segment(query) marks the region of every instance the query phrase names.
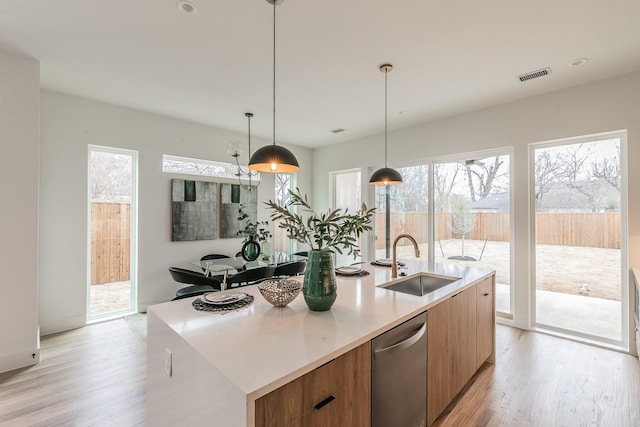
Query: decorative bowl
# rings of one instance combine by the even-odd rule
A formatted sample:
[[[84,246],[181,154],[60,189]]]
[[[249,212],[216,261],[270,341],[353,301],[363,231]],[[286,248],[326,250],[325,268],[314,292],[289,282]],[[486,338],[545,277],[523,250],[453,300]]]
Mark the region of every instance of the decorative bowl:
[[[262,282],[257,285],[260,292],[265,299],[276,307],[284,307],[296,298],[302,289],[302,282],[295,280],[281,279],[275,280],[267,280]]]

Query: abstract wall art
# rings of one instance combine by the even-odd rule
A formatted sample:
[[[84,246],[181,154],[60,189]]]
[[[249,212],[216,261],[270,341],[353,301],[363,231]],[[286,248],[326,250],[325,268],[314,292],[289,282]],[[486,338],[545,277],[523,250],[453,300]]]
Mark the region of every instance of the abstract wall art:
[[[218,238],[218,183],[213,182],[171,179],[172,191],[172,241],[210,240]]]

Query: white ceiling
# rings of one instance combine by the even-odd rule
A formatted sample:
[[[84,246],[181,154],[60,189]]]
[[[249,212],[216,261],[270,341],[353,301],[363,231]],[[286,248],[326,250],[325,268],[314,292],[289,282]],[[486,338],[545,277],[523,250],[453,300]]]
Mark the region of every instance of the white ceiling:
[[[640,70],[640,0],[339,0],[287,0],[277,8],[277,141],[313,148],[384,132],[384,76],[377,68],[387,61],[395,67],[389,75],[389,129],[394,129]],[[186,15],[177,8],[175,0],[0,0],[0,49],[39,59],[43,88],[246,133],[245,112],[253,112],[252,135],[271,140],[272,125],[273,7],[264,0],[193,0],[198,14]],[[546,67],[553,69],[550,75],[521,84],[515,76]],[[590,58],[586,65],[570,66],[576,58]],[[343,127],[346,131],[335,135],[329,130]]]

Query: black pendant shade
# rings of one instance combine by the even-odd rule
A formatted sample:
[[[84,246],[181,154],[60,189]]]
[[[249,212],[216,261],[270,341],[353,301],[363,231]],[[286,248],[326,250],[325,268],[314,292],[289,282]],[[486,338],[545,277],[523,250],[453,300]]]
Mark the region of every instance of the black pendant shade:
[[[377,170],[370,176],[369,184],[374,185],[398,185],[404,183],[401,174],[396,170],[387,166],[387,141],[388,137],[387,120],[387,74],[394,68],[389,64],[384,64],[379,67],[379,70],[385,74],[385,134],[384,132],[385,140],[385,167]]]
[[[403,179],[399,172],[392,168],[385,167],[377,170],[370,176],[369,184],[374,185],[398,185],[403,183]]]
[[[273,5],[273,99],[273,144],[268,146],[261,147],[251,156],[248,165],[249,169],[260,172],[275,173],[284,173],[295,172],[299,170],[299,164],[294,154],[289,150],[283,147],[276,145],[276,51],[276,5],[281,4],[283,0],[266,0],[268,3]]]
[[[291,151],[284,147],[273,144],[273,145],[264,146],[254,152],[249,161],[249,168],[255,171],[273,173],[285,173],[294,172],[299,170],[299,165],[297,159]]]

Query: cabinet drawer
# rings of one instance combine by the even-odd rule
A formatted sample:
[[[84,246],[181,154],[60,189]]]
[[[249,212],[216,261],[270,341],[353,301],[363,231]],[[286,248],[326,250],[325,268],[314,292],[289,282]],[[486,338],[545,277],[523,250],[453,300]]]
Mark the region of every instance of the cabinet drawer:
[[[371,386],[370,375],[366,375],[357,379],[353,382],[337,392],[331,395],[300,417],[291,422],[287,427],[320,427],[335,426],[366,427],[370,427],[370,402],[368,398],[371,392],[370,384]]]
[[[370,372],[370,341],[359,347],[321,366],[301,377],[296,379],[266,395],[256,401],[256,427],[262,427],[283,426],[305,413],[332,395],[336,394],[347,385],[364,376],[369,378]]]
[[[486,278],[476,284],[476,298],[480,298],[489,294],[493,292],[493,276]]]

